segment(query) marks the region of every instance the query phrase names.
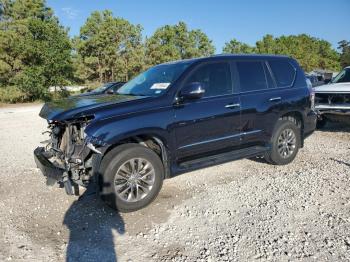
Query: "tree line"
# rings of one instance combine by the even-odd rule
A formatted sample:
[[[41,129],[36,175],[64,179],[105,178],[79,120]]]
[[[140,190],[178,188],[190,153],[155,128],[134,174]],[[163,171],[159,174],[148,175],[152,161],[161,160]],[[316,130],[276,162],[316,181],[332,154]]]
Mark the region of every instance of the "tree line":
[[[44,0],[0,0],[0,102],[32,101],[38,99],[47,100],[52,99],[52,95],[48,91],[48,86],[63,86],[71,84],[77,84],[100,83],[112,81],[127,81],[140,72],[154,65],[168,61],[213,55],[216,51],[212,41],[201,29],[190,30],[184,21],[174,25],[166,25],[157,29],[152,36],[143,38],[142,33],[143,29],[141,25],[133,24],[122,18],[114,16],[110,10],[92,12],[80,30],[79,35],[71,39],[68,34],[68,30],[62,26],[51,8],[47,6]],[[315,69],[324,69],[338,71],[343,67],[350,64],[350,42],[344,40],[339,42],[339,50],[334,50],[329,42],[305,34],[276,37],[267,34],[253,46],[238,41],[234,39],[226,43],[222,51],[224,53],[241,53],[284,54],[296,58],[306,72]]]

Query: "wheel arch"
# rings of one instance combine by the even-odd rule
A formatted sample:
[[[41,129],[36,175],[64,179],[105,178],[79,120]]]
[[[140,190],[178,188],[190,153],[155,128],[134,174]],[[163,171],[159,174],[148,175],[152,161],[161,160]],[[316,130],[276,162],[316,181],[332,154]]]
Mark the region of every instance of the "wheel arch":
[[[168,146],[166,142],[166,138],[158,134],[152,133],[141,133],[143,132],[127,136],[123,136],[123,138],[115,142],[107,148],[104,153],[104,157],[109,152],[115,148],[121,145],[128,143],[133,143],[142,145],[149,148],[157,154],[160,158],[163,164],[164,168],[164,178],[170,177],[170,151]]]
[[[298,111],[291,111],[281,115],[279,118],[279,120],[288,120],[295,123],[300,129],[301,143],[301,149],[304,145],[304,118],[302,113]]]

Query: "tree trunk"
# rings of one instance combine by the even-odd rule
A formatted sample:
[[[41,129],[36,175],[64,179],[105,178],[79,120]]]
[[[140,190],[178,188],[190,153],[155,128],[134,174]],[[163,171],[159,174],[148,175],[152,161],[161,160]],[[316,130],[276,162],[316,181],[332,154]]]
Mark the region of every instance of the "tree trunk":
[[[125,81],[128,82],[129,81],[128,70],[129,72],[128,67],[128,62],[126,58],[125,63],[126,73],[125,77]]]
[[[99,82],[102,83],[102,76],[103,78],[102,74],[102,70],[101,65],[99,60],[98,62],[98,66],[99,78]]]

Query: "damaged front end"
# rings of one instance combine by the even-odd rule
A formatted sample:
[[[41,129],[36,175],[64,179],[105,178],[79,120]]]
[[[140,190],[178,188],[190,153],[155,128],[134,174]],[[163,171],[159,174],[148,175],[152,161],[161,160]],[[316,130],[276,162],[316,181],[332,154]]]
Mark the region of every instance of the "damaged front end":
[[[56,180],[61,186],[65,188],[67,194],[79,194],[79,186],[86,186],[92,181],[97,164],[101,156],[105,143],[96,144],[91,138],[87,137],[84,131],[86,127],[93,117],[85,117],[66,122],[49,121],[48,130],[44,133],[49,133],[50,138],[43,142],[46,146],[36,148],[34,152],[35,161],[38,167],[47,178],[47,182],[52,185]]]
[[[318,114],[319,120],[325,119],[335,121],[345,122],[350,124],[350,92],[348,93],[343,92],[343,93],[330,92],[328,93],[317,93],[316,91],[315,98],[315,108]]]

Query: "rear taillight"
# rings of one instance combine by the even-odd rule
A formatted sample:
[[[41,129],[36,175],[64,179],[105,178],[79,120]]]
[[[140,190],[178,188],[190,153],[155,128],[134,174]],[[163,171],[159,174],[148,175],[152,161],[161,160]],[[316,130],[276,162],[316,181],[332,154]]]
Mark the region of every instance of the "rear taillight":
[[[315,110],[315,89],[314,89],[310,80],[311,79],[306,78],[306,83],[309,91],[310,97],[310,102],[312,111],[313,110]]]
[[[311,109],[314,110],[315,110],[315,89],[313,87],[309,87],[310,97]]]

